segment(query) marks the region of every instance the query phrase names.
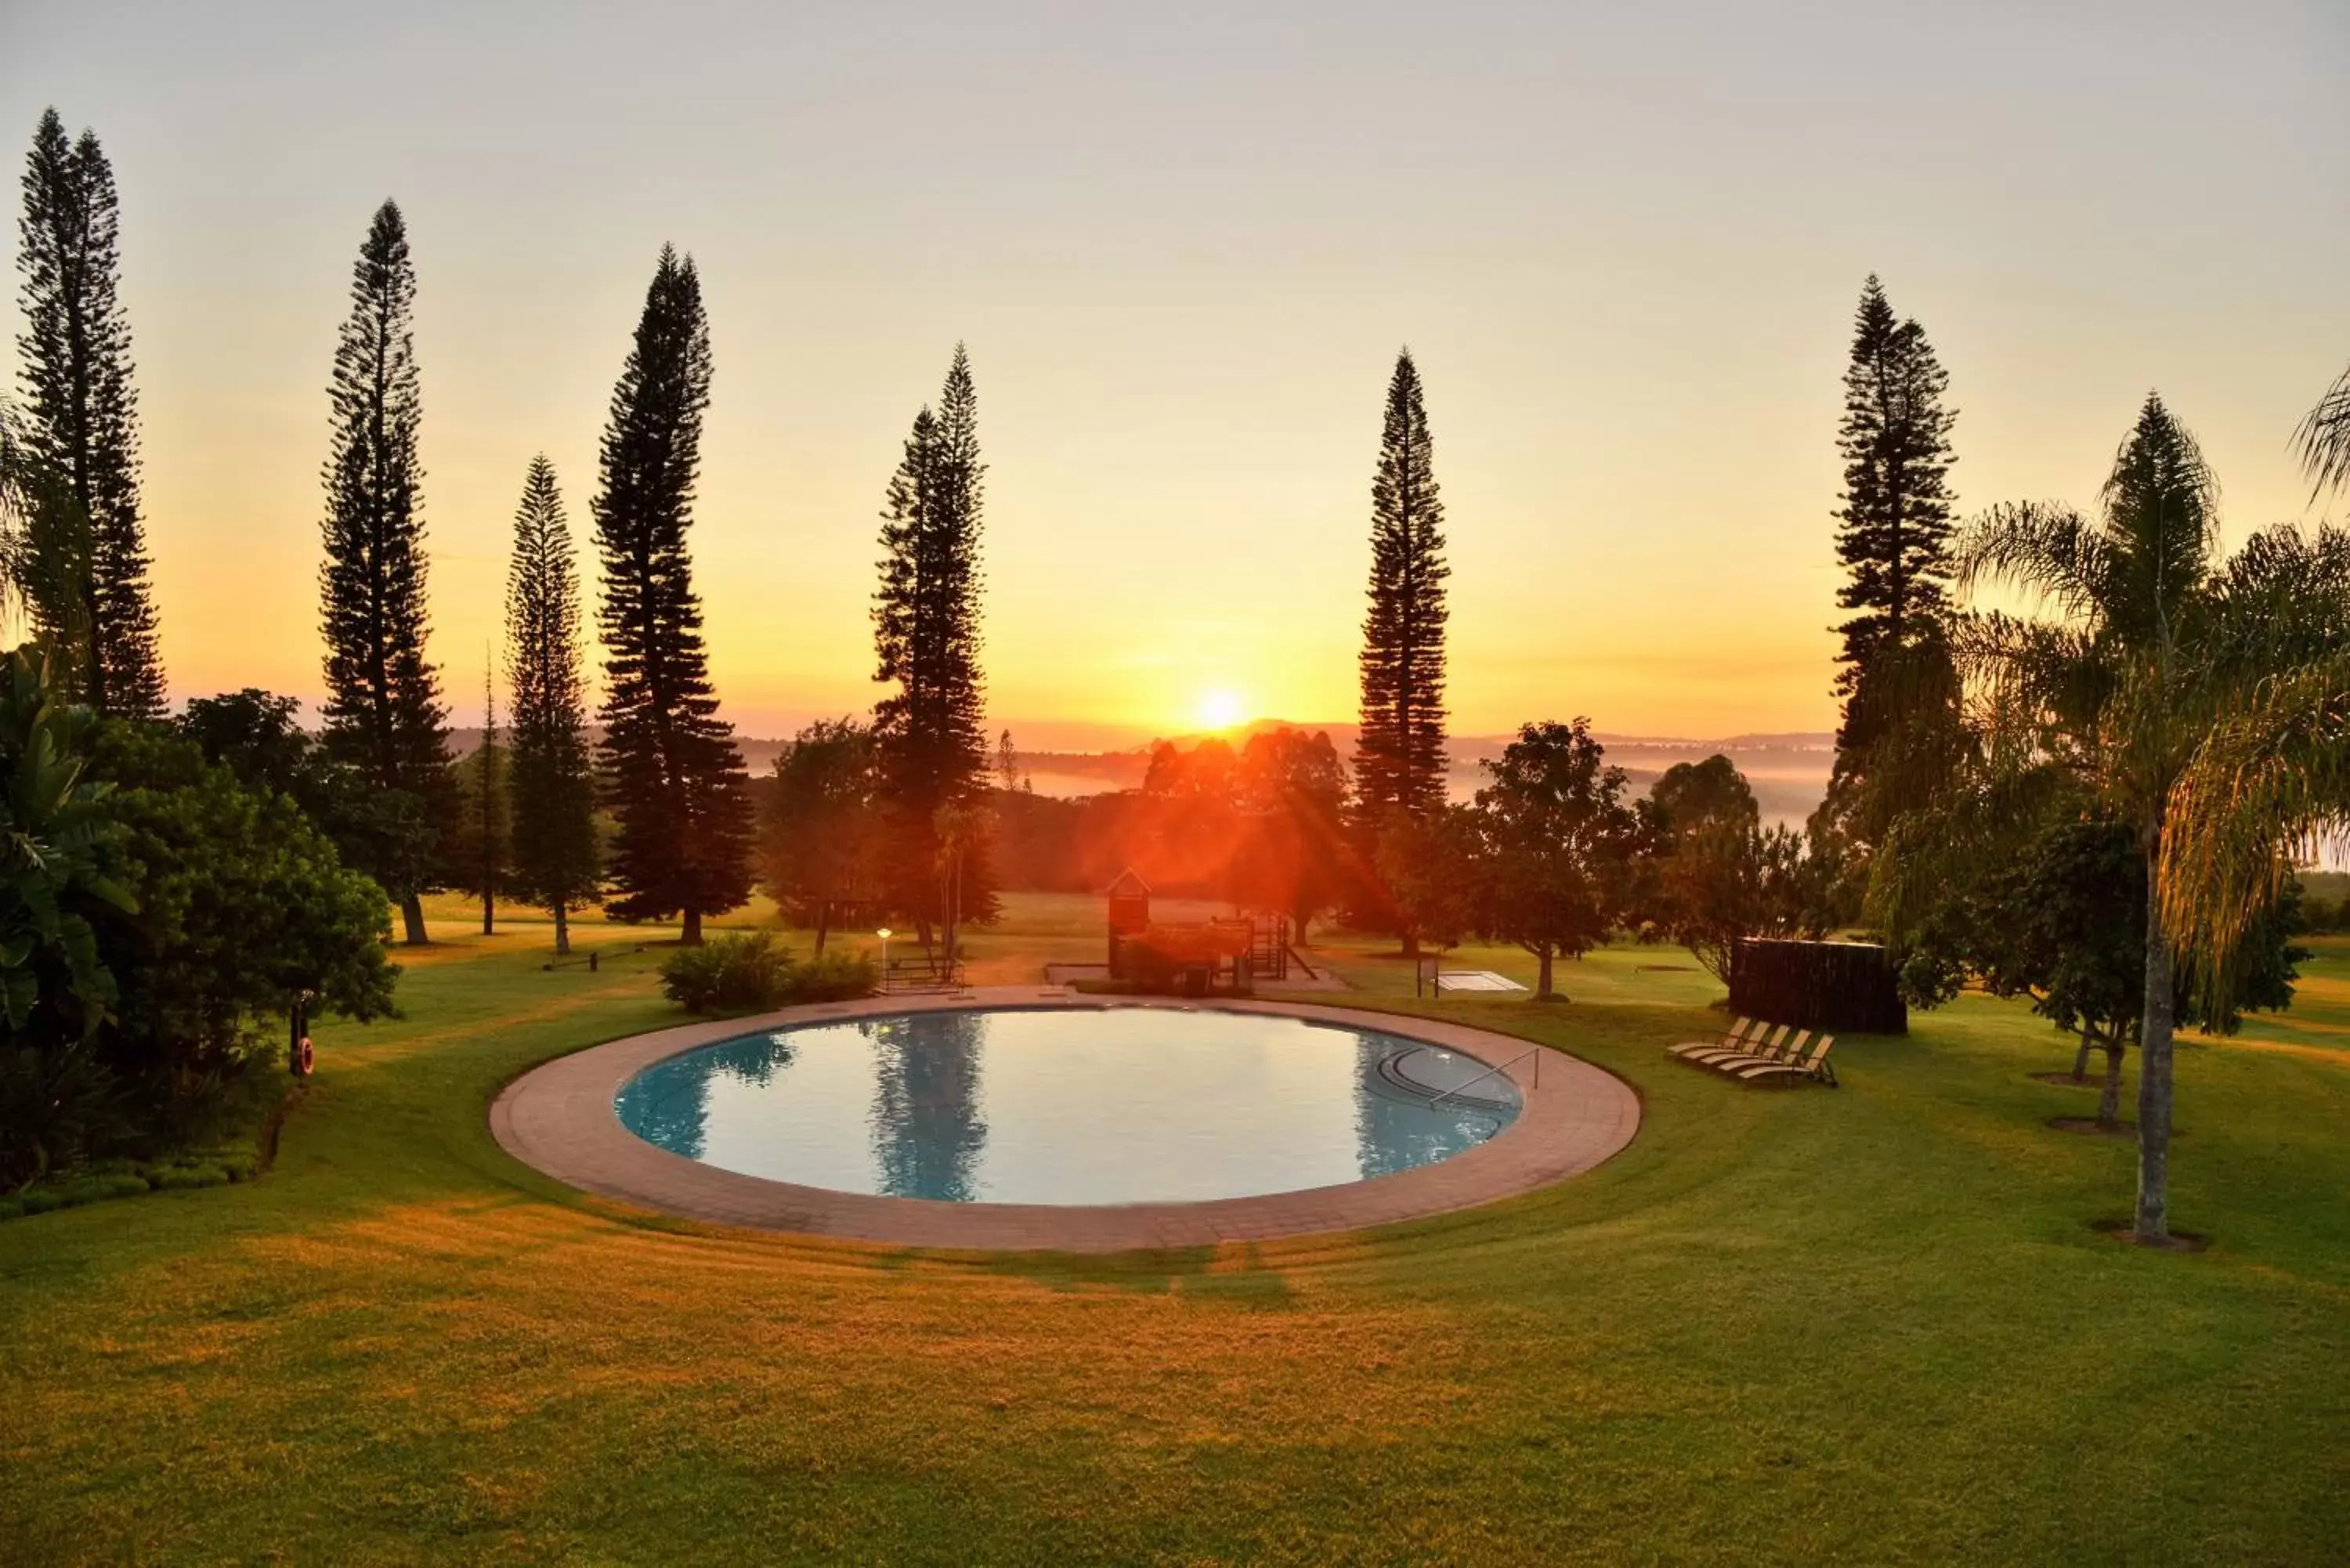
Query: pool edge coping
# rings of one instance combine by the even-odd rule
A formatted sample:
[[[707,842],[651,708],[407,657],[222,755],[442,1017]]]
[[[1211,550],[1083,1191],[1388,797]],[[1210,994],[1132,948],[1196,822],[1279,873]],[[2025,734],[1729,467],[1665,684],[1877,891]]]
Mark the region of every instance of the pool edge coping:
[[[688,1023],[612,1041],[543,1063],[505,1084],[489,1106],[490,1131],[503,1150],[535,1169],[588,1193],[675,1215],[743,1228],[947,1251],[1108,1252],[1346,1232],[1457,1211],[1546,1187],[1595,1168],[1630,1144],[1642,1116],[1638,1095],[1626,1081],[1579,1057],[1522,1037],[1424,1016],[1284,1000],[1104,997],[1027,985],[801,1006],[757,1015]],[[1083,1206],[952,1202],[845,1192],[723,1170],[657,1147],[624,1128],[614,1106],[620,1086],[649,1065],[691,1050],[772,1029],[931,1012],[1029,1009],[1113,1010],[1127,1007],[1252,1013],[1360,1027],[1461,1053],[1492,1067],[1526,1056],[1505,1069],[1522,1099],[1519,1116],[1492,1139],[1430,1166],[1333,1186],[1188,1202]]]

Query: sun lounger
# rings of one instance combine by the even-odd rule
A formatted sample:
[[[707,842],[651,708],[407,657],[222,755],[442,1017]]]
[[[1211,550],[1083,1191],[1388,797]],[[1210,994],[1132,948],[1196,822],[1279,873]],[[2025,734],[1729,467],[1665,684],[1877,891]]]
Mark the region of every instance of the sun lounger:
[[[1783,1026],[1766,1045],[1742,1052],[1712,1054],[1698,1059],[1704,1064],[1719,1071],[1729,1072],[1746,1066],[1793,1063],[1812,1038],[1810,1030],[1797,1030],[1791,1034]]]
[[[1798,1062],[1759,1064],[1736,1069],[1732,1075],[1748,1083],[1790,1084],[1808,1080],[1821,1082],[1835,1087],[1837,1082],[1834,1070],[1827,1059],[1835,1036],[1823,1033],[1815,1042],[1808,1056]]]
[[[1686,1043],[1668,1047],[1671,1054],[1685,1056],[1699,1053],[1740,1048],[1750,1044],[1748,1037],[1767,1030],[1768,1024],[1759,1020],[1750,1020],[1741,1017],[1729,1032],[1717,1041],[1701,1041]]]
[[[1785,1060],[1807,1035],[1794,1034],[1791,1044],[1792,1025],[1780,1025],[1766,1038],[1759,1032],[1742,1047],[1691,1054],[1683,1059],[1698,1064],[1721,1069],[1732,1063],[1776,1063]]]

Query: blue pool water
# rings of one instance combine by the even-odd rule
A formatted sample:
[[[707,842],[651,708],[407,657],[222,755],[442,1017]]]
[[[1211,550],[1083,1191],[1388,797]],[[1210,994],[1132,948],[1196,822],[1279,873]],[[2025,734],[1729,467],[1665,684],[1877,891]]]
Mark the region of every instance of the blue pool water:
[[[627,1129],[665,1149],[732,1171],[839,1190],[945,1200],[1075,1205],[1196,1200],[1300,1189],[1377,1177],[1439,1161],[1492,1137],[1518,1115],[1516,1090],[1471,1058],[1374,1031],[1255,1014],[1155,1008],[936,1012],[800,1027],[720,1043],[652,1065],[622,1086],[615,1108]]]

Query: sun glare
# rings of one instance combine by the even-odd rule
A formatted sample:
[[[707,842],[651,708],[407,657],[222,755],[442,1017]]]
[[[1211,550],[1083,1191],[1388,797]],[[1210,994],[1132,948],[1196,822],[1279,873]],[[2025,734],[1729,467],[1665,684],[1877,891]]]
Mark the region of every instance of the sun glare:
[[[1246,716],[1243,705],[1239,696],[1230,691],[1213,691],[1203,695],[1199,701],[1199,718],[1203,727],[1211,730],[1230,729],[1240,723]]]

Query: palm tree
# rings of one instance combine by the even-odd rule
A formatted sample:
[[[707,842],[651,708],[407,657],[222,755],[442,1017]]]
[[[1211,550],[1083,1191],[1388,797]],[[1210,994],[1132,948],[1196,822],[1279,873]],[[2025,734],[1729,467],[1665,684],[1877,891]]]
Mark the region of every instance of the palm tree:
[[[2331,489],[2350,489],[2350,369],[2345,369],[2296,431],[2294,442],[2313,480],[2316,493]]]
[[[2093,518],[2060,504],[2001,505],[1969,524],[1956,554],[1962,587],[2003,584],[2033,597],[2041,614],[1971,616],[1960,631],[1958,654],[1979,728],[1990,748],[2072,773],[2105,812],[2137,827],[2149,888],[2138,1106],[2139,1164],[2135,1232],[2145,1242],[2167,1241],[2176,962],[2208,996],[2205,1016],[2224,1016],[2239,936],[2290,877],[2294,857],[2350,803],[2350,722],[2314,723],[2312,705],[2350,722],[2350,535],[2281,527],[2257,535],[2231,558],[2219,556],[2217,484],[2192,437],[2151,394],[2120,449]],[[2300,785],[2255,748],[2299,722],[2302,763],[2329,764]],[[2257,772],[2264,792],[2239,787],[2247,772]]]

